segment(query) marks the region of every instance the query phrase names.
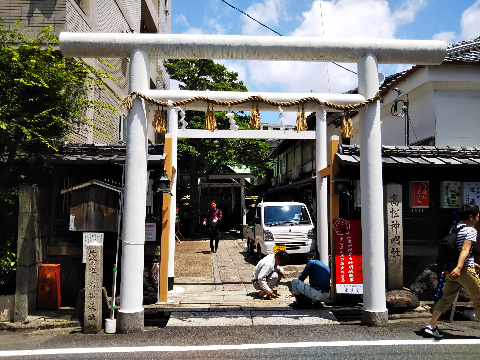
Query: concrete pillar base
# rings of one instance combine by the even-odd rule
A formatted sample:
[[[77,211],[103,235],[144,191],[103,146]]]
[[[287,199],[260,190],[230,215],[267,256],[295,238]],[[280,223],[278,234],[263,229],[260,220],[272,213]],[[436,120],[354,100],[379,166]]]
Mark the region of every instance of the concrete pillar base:
[[[144,312],[142,308],[142,312],[126,313],[119,311],[117,317],[117,333],[121,333],[125,334],[129,333],[142,332],[144,331]]]
[[[364,325],[369,325],[379,327],[384,327],[388,326],[388,310],[376,312],[367,310],[362,308],[361,313],[361,324]]]

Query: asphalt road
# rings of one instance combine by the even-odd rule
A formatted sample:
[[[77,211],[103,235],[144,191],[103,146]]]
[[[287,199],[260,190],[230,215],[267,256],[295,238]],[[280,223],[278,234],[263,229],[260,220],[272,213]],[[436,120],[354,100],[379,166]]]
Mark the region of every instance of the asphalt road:
[[[440,322],[438,326],[446,332],[445,338],[439,341],[431,338],[422,331],[429,317],[391,320],[386,328],[362,326],[357,318],[353,321],[336,317],[340,322],[319,325],[221,326],[170,326],[162,327],[146,326],[144,333],[126,334],[110,334],[84,335],[80,328],[43,330],[11,331],[0,333],[0,359],[129,359],[244,359],[248,358],[267,359],[310,359],[315,358],[348,359],[441,359],[446,357],[458,359],[480,359],[480,323],[469,321]],[[188,289],[200,276],[215,284],[211,290],[214,296],[236,290],[244,283],[249,283],[254,261],[247,256],[242,256],[233,244],[221,243],[222,249],[218,255],[218,275],[212,271],[212,258],[206,242],[191,242],[177,245],[179,256],[177,276],[188,283],[181,285]],[[291,263],[287,269],[290,276],[297,276],[304,265]],[[248,296],[246,287],[241,302],[249,301],[252,305],[257,300]],[[224,262],[234,263],[235,274],[227,271],[232,266],[223,266]],[[222,289],[217,295],[215,287]],[[203,294],[205,289],[200,286]]]
[[[147,328],[145,332],[138,334],[111,334],[85,335],[78,329],[59,329],[50,331],[12,332],[0,334],[0,357],[12,359],[201,359],[209,358],[234,359],[246,358],[305,359],[315,357],[327,357],[331,359],[399,359],[437,359],[447,356],[464,359],[480,359],[480,324],[468,321],[458,321],[451,324],[445,323],[440,324],[447,334],[443,340],[434,340],[423,332],[425,319],[415,320],[391,321],[386,328],[362,326],[357,322],[346,322],[339,325],[311,326],[289,326],[185,327]]]

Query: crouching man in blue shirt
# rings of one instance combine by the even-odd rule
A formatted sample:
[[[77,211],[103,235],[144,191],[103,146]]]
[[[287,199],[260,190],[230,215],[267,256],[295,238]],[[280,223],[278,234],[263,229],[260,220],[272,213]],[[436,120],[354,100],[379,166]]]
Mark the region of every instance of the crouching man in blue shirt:
[[[291,281],[291,289],[292,293],[295,297],[297,306],[308,307],[312,305],[312,301],[317,302],[325,301],[330,298],[330,271],[329,267],[320,261],[315,259],[315,252],[313,251],[307,253],[307,263],[304,269],[298,278]],[[309,277],[309,285],[304,282],[307,277]]]

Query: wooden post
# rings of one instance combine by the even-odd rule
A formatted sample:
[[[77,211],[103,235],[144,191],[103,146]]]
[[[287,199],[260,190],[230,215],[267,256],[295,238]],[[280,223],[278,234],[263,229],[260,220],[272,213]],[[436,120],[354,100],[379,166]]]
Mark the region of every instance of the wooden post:
[[[330,206],[329,227],[330,241],[331,257],[330,261],[331,277],[331,289],[330,293],[332,302],[334,302],[336,298],[336,288],[335,279],[336,279],[334,258],[335,260],[333,227],[333,221],[339,218],[339,195],[334,193],[334,185],[333,181],[338,171],[338,164],[335,159],[335,155],[337,151],[339,143],[339,139],[338,136],[333,136],[330,141],[330,166],[320,170],[319,174],[322,178],[326,177],[330,177]]]
[[[170,216],[171,196],[167,193],[163,193],[162,212],[162,229],[161,238],[160,261],[159,288],[158,302],[167,302],[168,288],[168,269],[169,247],[169,242]],[[166,138],[165,139],[164,151],[166,155],[164,167],[168,178],[171,179],[173,171],[172,164],[172,138]]]
[[[335,263],[335,254],[334,243],[333,222],[340,217],[339,204],[339,194],[334,194],[334,183],[333,181],[338,171],[338,164],[335,159],[335,155],[337,151],[339,143],[339,138],[337,137],[331,139],[330,144],[330,216],[329,220],[330,238],[331,258],[330,262],[331,276],[331,298],[332,302],[335,302],[336,296],[336,285],[335,278],[336,280]]]

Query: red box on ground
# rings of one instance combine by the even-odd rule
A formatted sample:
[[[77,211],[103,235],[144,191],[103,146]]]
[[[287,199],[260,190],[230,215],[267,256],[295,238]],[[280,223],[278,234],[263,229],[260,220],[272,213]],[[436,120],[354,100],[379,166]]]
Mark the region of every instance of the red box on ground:
[[[42,264],[39,269],[38,290],[37,309],[59,309],[61,302],[60,282],[61,276],[61,269],[60,264]]]

